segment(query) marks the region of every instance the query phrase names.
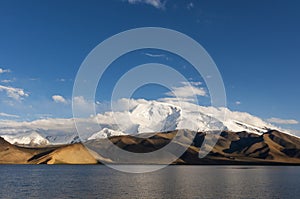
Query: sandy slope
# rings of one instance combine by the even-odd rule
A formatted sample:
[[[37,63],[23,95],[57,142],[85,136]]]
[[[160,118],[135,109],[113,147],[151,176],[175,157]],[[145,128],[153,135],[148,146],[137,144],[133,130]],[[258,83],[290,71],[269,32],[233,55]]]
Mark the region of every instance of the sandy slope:
[[[57,146],[37,147],[24,147],[13,145],[7,142],[2,138],[0,138],[0,163],[3,164],[94,164],[99,163],[88,151],[82,144],[77,144]]]
[[[7,142],[2,138],[0,136],[0,163],[5,164],[19,164],[26,163],[29,158],[34,154],[20,149],[18,147],[11,144]]]
[[[94,164],[98,163],[97,161],[82,144],[77,143],[77,144],[68,145],[63,147],[58,148],[54,150],[51,150],[43,154],[38,154],[32,157],[28,160],[28,163],[33,164]]]

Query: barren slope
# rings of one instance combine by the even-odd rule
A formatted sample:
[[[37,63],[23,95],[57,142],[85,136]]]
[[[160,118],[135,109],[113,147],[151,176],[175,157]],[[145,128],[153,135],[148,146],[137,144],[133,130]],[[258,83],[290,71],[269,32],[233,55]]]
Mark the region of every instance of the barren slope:
[[[125,157],[119,156],[118,149],[136,153],[147,153],[156,151],[169,144],[174,137],[177,136],[175,141],[170,144],[175,149],[180,149],[189,146],[187,151],[182,154],[180,158],[174,161],[174,164],[271,164],[300,164],[300,139],[296,137],[277,131],[270,131],[261,135],[244,132],[236,132],[225,131],[220,134],[218,141],[211,152],[204,158],[198,158],[199,150],[203,143],[205,136],[209,141],[209,133],[193,132],[185,130],[181,131],[173,131],[154,134],[140,134],[136,137],[128,135],[115,136],[109,139],[100,139],[90,140],[84,144],[90,149],[88,149],[81,143],[67,145],[40,147],[24,147],[13,145],[0,138],[0,164],[94,164],[102,162],[120,164],[163,164],[168,163],[168,158],[172,158],[177,157],[173,150],[167,150],[158,155],[154,156],[142,161],[137,160],[133,161]],[[116,146],[114,148],[110,142]],[[188,143],[192,143],[191,147]],[[115,155],[114,158],[111,154]]]

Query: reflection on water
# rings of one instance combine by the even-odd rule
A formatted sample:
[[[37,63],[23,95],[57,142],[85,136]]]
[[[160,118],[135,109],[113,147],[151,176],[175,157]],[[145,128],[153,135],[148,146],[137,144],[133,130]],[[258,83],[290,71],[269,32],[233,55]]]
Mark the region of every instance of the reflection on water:
[[[298,198],[300,195],[300,167],[248,166],[170,166],[157,172],[140,174],[132,174],[122,173],[101,165],[55,165],[51,166],[47,165],[0,165],[0,198],[148,198],[245,198]]]

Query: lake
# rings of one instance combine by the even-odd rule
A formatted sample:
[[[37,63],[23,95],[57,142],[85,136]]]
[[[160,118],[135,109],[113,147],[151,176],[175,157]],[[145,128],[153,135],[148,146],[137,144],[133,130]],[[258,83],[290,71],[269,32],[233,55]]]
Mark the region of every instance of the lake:
[[[102,165],[0,165],[0,198],[109,198],[179,198],[243,198],[300,198],[300,167],[284,166],[171,166],[155,172],[139,174],[131,174],[119,172]]]

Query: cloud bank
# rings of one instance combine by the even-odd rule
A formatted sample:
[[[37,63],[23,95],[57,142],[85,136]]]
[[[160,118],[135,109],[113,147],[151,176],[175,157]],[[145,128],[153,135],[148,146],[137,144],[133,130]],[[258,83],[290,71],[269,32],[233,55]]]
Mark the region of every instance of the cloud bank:
[[[296,120],[292,119],[283,119],[272,117],[274,118],[270,118],[266,120],[269,122],[279,124],[296,124],[300,123]]]

